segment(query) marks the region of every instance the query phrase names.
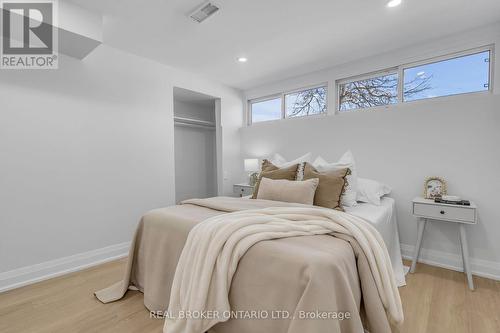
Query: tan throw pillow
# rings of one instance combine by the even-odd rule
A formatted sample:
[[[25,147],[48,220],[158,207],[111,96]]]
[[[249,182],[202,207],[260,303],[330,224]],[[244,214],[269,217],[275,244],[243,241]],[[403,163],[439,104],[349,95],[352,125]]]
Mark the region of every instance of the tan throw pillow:
[[[302,204],[312,205],[314,201],[315,193],[319,183],[319,179],[317,178],[301,181],[286,180],[282,179],[274,180],[265,177],[261,179],[260,188],[257,195],[257,199],[261,199]]]
[[[297,170],[299,165],[298,164],[288,167],[280,169],[267,160],[263,160],[261,171],[259,179],[255,185],[254,191],[252,196],[252,200],[257,198],[257,194],[259,190],[260,182],[263,177],[273,179],[278,179],[295,180],[296,178]]]
[[[261,168],[261,172],[272,171],[277,170],[280,168],[278,167],[268,160],[266,159],[265,158],[262,162]]]
[[[350,170],[347,168],[339,169],[331,171],[318,172],[311,164],[307,163],[304,167],[304,180],[317,178],[319,179],[319,183],[314,200],[314,205],[343,211],[341,204],[341,198],[347,184],[346,176],[350,174]]]

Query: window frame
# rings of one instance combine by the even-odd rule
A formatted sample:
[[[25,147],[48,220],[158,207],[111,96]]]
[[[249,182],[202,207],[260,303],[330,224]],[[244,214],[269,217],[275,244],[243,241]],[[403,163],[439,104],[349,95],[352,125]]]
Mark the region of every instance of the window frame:
[[[248,125],[259,123],[265,123],[282,120],[289,119],[298,119],[308,117],[314,117],[323,116],[328,114],[328,107],[329,95],[328,82],[321,82],[323,83],[301,87],[296,89],[288,90],[282,92],[253,99],[249,99],[247,104],[248,110],[247,114],[248,116]],[[325,111],[319,114],[308,115],[289,117],[286,116],[286,107],[285,96],[291,94],[303,91],[310,90],[316,88],[325,88],[326,94],[326,107]],[[252,119],[253,114],[252,109],[252,104],[265,101],[271,100],[281,98],[281,116],[279,119],[275,119],[264,121],[254,123]]]
[[[446,55],[440,56],[425,60],[403,65],[400,66],[401,76],[403,80],[401,82],[401,103],[408,103],[439,98],[444,98],[454,96],[472,94],[478,94],[492,92],[493,65],[493,46],[487,46],[485,47],[477,48]],[[468,92],[460,93],[456,93],[447,95],[424,98],[416,100],[408,101],[404,101],[403,90],[404,92],[404,71],[407,69],[446,61],[456,59],[481,53],[489,51],[489,68],[488,73],[489,85],[487,90]]]
[[[380,108],[384,108],[411,103],[418,103],[431,100],[440,99],[453,98],[457,96],[480,94],[491,94],[494,90],[494,79],[495,45],[491,44],[486,46],[479,47],[457,52],[441,55],[423,60],[406,63],[393,67],[381,70],[337,80],[335,86],[336,92],[335,113],[346,113]],[[487,90],[461,93],[425,98],[409,101],[404,101],[404,71],[407,69],[435,63],[481,53],[489,51],[489,85]],[[371,78],[390,74],[398,74],[398,87],[397,102],[392,104],[347,110],[340,110],[340,85]]]
[[[252,108],[252,104],[262,102],[273,100],[279,98],[281,99],[281,115],[279,119],[275,119],[263,121],[260,122],[267,122],[274,121],[282,119],[283,115],[283,100],[282,95],[278,93],[278,94],[269,95],[262,97],[254,99],[248,100],[248,123],[250,126],[253,122],[252,118],[253,116]]]
[[[336,81],[336,113],[345,113],[368,109],[389,107],[387,106],[399,104],[400,98],[400,81],[399,67],[392,67],[383,70],[375,71],[369,73],[353,76],[343,79]],[[363,108],[356,108],[348,110],[340,110],[341,105],[340,100],[340,86],[346,84],[359,81],[366,80],[383,76],[392,75],[394,74],[398,74],[397,99],[396,103],[384,105],[374,106]]]
[[[319,116],[328,113],[328,83],[322,83],[324,84],[315,85],[292,90],[282,93],[282,108],[283,118],[281,119],[289,119],[298,118]],[[286,115],[286,96],[292,94],[314,89],[318,89],[316,88],[324,88],[326,93],[325,106],[325,111],[317,114],[294,116],[291,117]]]

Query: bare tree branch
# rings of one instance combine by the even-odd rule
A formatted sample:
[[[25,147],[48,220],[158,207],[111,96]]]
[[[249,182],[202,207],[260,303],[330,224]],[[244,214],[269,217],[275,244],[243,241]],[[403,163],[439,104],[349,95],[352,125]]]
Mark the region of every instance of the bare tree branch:
[[[381,76],[342,84],[339,89],[340,103],[340,109],[345,110],[385,105],[396,103],[398,96],[398,74],[389,74]],[[318,87],[287,95],[287,104],[286,109],[287,117],[303,116],[322,113],[326,111],[326,87]],[[427,77],[421,75],[416,77],[404,83],[404,88],[403,95],[405,99],[410,98],[432,88],[430,84],[432,76]],[[292,103],[288,106],[288,98]]]
[[[339,93],[340,97],[340,110],[346,110],[392,104],[397,102],[398,94],[398,77],[396,73],[382,76],[348,83],[341,85]],[[432,76],[427,77],[421,76],[417,76],[410,81],[405,82],[403,94],[405,99],[421,93],[426,90],[431,89],[430,83]]]
[[[322,113],[326,111],[326,87],[319,87],[311,89],[302,91],[296,94],[293,104],[289,106],[287,104],[287,117],[302,116]]]

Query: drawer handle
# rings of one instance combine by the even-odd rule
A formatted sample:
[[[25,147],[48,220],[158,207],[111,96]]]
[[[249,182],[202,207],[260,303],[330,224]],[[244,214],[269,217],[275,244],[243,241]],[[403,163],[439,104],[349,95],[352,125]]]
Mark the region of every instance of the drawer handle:
[[[441,209],[440,214],[444,215],[446,213],[444,212],[446,211],[442,210]]]

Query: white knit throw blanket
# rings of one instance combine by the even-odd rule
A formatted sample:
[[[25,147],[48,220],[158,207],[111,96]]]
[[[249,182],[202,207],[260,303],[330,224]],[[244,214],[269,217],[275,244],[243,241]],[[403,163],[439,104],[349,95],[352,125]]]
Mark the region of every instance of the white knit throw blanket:
[[[285,207],[274,207],[262,209],[243,211],[219,215],[208,219],[197,225],[190,232],[178,263],[171,291],[168,313],[164,328],[164,333],[203,333],[216,324],[229,318],[223,318],[219,315],[231,311],[228,297],[232,279],[240,259],[248,249],[259,241],[305,235],[315,235],[339,233],[353,237],[359,244],[367,259],[376,284],[379,295],[390,320],[397,324],[403,322],[403,311],[388,252],[379,232],[363,219],[339,211],[319,208]],[[219,316],[202,319],[189,319],[177,317],[181,313],[185,314],[208,310],[217,312]]]

